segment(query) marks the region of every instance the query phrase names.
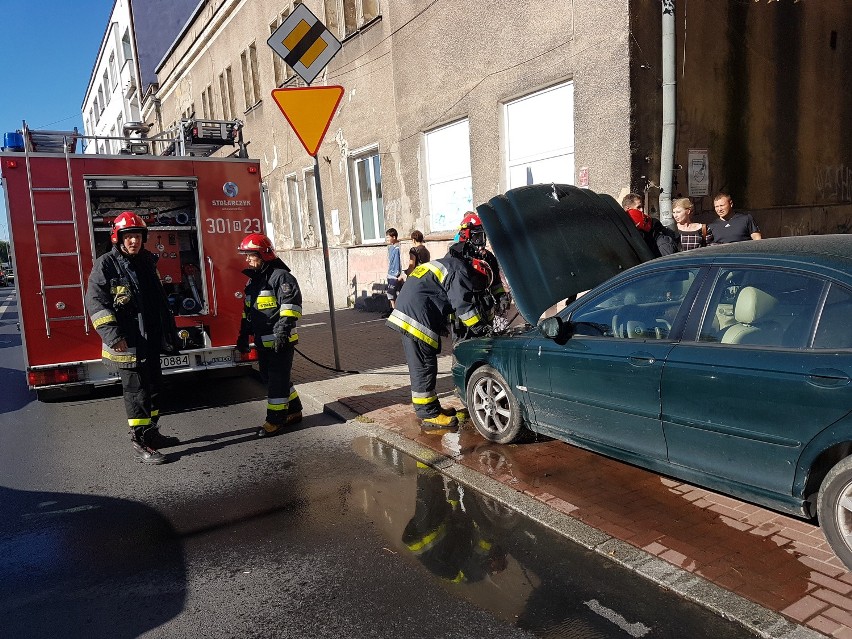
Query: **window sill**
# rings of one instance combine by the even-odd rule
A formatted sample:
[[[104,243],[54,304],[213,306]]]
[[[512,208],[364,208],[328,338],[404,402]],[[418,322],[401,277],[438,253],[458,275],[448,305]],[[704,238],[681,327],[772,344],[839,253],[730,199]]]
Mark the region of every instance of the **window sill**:
[[[259,100],[254,104],[249,107],[244,111],[244,115],[246,115],[262,105],[262,100],[263,99]]]
[[[382,20],[382,16],[379,15],[374,18],[343,38],[341,42],[343,44],[361,34],[365,32],[370,28]]]

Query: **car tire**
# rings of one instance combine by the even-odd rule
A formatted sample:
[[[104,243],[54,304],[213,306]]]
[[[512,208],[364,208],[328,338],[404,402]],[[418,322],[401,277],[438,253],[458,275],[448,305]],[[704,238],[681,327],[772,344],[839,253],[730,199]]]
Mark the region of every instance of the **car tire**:
[[[495,443],[506,444],[517,440],[525,429],[518,402],[512,393],[510,386],[502,375],[490,366],[482,366],[473,373],[467,384],[466,403],[470,418],[479,433],[486,439]]]
[[[823,480],[818,494],[817,511],[819,523],[831,547],[840,560],[848,567],[852,568],[852,505],[852,457],[846,457],[835,465]]]

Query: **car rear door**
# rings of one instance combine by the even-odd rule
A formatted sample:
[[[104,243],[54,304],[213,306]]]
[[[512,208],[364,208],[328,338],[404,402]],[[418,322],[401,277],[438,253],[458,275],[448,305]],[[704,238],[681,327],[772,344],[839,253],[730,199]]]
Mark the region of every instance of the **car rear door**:
[[[790,495],[797,461],[806,443],[819,432],[848,413],[852,404],[852,331],[835,338],[841,315],[830,309],[852,306],[849,292],[833,283],[830,290],[822,279],[787,269],[720,268],[707,286],[712,287],[694,322],[693,339],[682,341],[670,352],[662,378],[662,415],[670,462],[708,475],[743,484],[758,490]],[[760,290],[772,300],[771,309],[760,317],[738,310],[747,288]]]

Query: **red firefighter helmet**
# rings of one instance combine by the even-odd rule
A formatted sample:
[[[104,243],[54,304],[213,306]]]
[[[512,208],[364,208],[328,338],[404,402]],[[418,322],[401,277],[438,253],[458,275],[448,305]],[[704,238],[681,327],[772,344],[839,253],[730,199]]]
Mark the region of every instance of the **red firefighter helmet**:
[[[484,247],[486,242],[485,232],[480,218],[475,212],[467,212],[460,225],[459,229],[459,241],[465,242],[469,242],[474,245],[480,247]]]
[[[272,242],[268,237],[260,233],[252,233],[243,238],[239,246],[238,251],[243,254],[252,253],[258,253],[264,262],[268,262],[276,259],[276,254],[273,247]]]
[[[121,240],[121,235],[126,232],[136,232],[142,234],[143,244],[147,239],[147,226],[143,219],[137,214],[131,211],[124,211],[117,216],[113,222],[111,234],[111,240],[113,244],[118,244]]]

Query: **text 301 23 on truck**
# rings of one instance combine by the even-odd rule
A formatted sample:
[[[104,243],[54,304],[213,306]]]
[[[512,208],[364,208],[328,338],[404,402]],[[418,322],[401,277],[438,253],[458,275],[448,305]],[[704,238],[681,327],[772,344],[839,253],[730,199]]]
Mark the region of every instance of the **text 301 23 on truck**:
[[[28,386],[38,391],[80,390],[118,382],[118,376],[102,364],[100,339],[84,309],[85,288],[94,260],[111,248],[110,233],[113,220],[124,210],[139,214],[148,226],[147,249],[158,256],[157,267],[176,320],[180,353],[163,357],[164,374],[250,365],[256,354],[241,355],[233,349],[242,311],[243,261],[236,248],[247,233],[265,231],[259,162],[245,157],[240,121],[206,122],[183,120],[171,131],[148,138],[145,125],[125,126],[124,138],[86,138],[74,132],[23,130],[5,136],[0,161],[0,175],[5,193]],[[207,157],[211,152],[225,145],[237,146],[236,157]],[[98,153],[77,153],[79,139],[88,139]]]

